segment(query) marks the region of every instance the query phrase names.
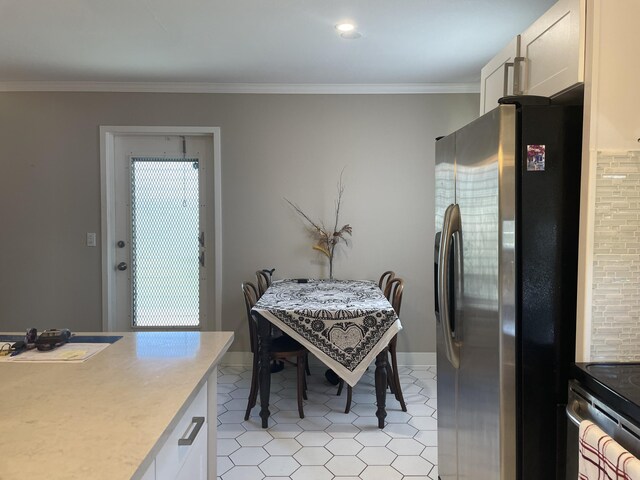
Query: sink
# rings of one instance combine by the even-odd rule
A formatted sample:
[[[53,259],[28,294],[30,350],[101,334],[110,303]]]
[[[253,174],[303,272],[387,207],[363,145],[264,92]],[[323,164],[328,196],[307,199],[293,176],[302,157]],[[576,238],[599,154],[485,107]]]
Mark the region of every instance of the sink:
[[[122,336],[103,336],[81,335],[71,336],[70,343],[108,343],[112,344],[122,338]],[[13,343],[19,341],[24,340],[24,335],[0,335],[0,342],[11,342]]]

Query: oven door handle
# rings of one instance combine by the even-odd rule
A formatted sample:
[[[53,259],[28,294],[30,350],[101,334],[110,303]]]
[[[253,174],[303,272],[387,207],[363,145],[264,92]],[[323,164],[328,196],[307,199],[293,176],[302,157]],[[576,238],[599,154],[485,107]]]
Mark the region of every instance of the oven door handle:
[[[580,402],[576,400],[572,400],[574,401],[569,402],[566,408],[566,413],[568,418],[577,426],[585,419],[579,414],[580,406]]]

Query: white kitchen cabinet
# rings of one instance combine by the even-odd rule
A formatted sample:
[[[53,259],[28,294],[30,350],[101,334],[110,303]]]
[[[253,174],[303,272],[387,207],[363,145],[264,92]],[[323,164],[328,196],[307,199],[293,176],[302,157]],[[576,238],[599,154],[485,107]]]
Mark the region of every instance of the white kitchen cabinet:
[[[207,384],[205,383],[169,435],[155,459],[155,480],[173,480],[180,479],[203,480],[207,479],[208,447],[207,390]],[[190,439],[191,444],[181,444]]]
[[[516,58],[519,56],[520,40],[520,36],[517,36],[481,70],[480,111],[480,116],[497,107],[499,98],[514,94],[514,67]]]
[[[584,80],[584,64],[585,24],[586,9],[585,0],[560,0],[521,34],[520,53],[522,60],[519,64],[520,69],[518,73],[522,83],[521,87],[522,93],[529,95],[537,95],[551,97]]]
[[[480,111],[481,115],[496,107],[498,98],[507,95],[536,95],[552,97],[585,80],[585,64],[586,0],[560,0],[522,33],[516,37],[481,70],[481,98]]]

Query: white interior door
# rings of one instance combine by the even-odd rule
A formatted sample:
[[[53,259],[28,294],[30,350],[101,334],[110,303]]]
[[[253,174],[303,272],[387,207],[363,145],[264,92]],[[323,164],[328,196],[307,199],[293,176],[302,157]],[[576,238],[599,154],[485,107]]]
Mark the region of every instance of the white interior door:
[[[207,295],[208,264],[213,262],[213,251],[207,247],[212,244],[213,230],[208,212],[212,203],[212,141],[204,136],[119,135],[114,138],[115,181],[114,230],[113,254],[115,274],[115,329],[121,331],[140,329],[198,329],[207,324],[207,315],[211,310],[212,297]]]

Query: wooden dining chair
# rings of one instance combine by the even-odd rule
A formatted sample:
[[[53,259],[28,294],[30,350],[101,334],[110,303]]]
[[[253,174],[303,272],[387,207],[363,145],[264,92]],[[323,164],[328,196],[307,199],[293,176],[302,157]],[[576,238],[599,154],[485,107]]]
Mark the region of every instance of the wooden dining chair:
[[[306,390],[305,364],[308,352],[307,349],[287,335],[283,335],[272,340],[271,351],[271,360],[284,360],[293,357],[297,358],[295,364],[297,368],[297,391],[298,409],[300,418],[304,418],[303,405],[303,399],[307,399]],[[252,314],[251,310],[259,298],[258,288],[251,282],[242,283],[242,289],[244,297],[249,328],[251,351],[253,355],[251,385],[246,411],[244,419],[248,421],[251,410],[256,404],[259,387],[259,363],[258,332],[257,323]]]
[[[267,289],[271,286],[272,282],[272,275],[275,270],[275,268],[268,270],[269,269],[256,270],[257,290],[258,295],[257,299],[261,298]],[[307,375],[311,374],[307,355],[305,359],[305,370]],[[279,367],[275,367],[278,361],[274,359],[272,371],[277,371],[282,370],[282,363]],[[279,335],[280,330],[276,329]]]
[[[391,391],[399,402],[401,406],[402,411],[407,412],[407,407],[402,392],[400,383],[397,358],[397,333],[390,341],[388,347],[388,353],[392,361],[387,360],[387,365],[386,369],[387,375],[387,382]],[[401,307],[404,285],[404,280],[396,276],[395,278],[387,279],[385,283],[384,295],[388,298],[395,312],[399,316]],[[352,400],[352,387],[347,384],[347,397],[345,413],[349,413]],[[343,390],[344,380],[340,379],[337,395],[339,396]],[[383,277],[388,274],[394,272],[385,272],[381,278],[379,286],[383,284]]]
[[[394,278],[395,278],[395,272],[391,271],[385,271],[381,276],[378,283],[378,286],[383,293],[386,292],[388,283]]]
[[[406,404],[402,392],[399,376],[397,357],[397,333],[389,343],[388,351],[391,358],[391,375],[392,381],[388,382],[395,397],[400,403],[402,411],[407,411]],[[389,300],[394,310],[399,317],[400,314],[404,285],[404,280],[398,277],[396,277],[389,282],[385,294]],[[389,369],[387,369],[388,377],[389,379]]]
[[[271,274],[273,270],[270,271],[262,269],[264,270],[257,270],[256,273],[257,284],[258,298],[260,298],[265,292],[270,285],[271,287],[272,279]]]

